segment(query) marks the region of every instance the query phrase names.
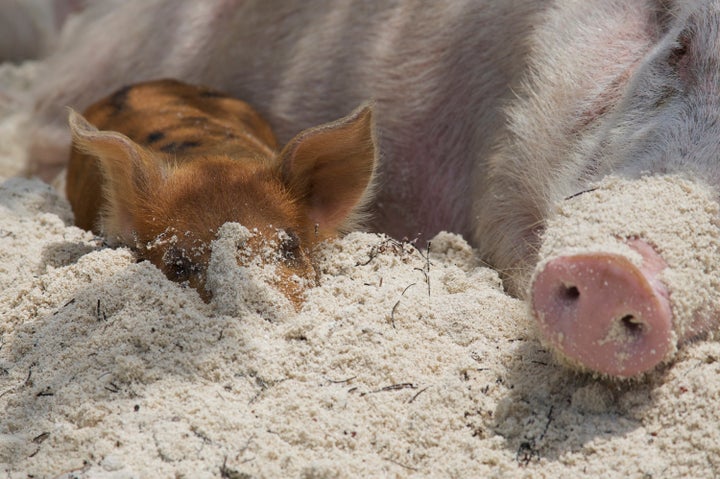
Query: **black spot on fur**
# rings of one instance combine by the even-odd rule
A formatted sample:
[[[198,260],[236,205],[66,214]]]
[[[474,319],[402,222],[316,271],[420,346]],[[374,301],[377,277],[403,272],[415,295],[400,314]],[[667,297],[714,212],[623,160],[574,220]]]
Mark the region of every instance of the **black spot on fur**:
[[[153,131],[147,135],[147,140],[146,138],[147,143],[151,144],[161,140],[165,138],[165,133],[161,131]]]
[[[116,112],[120,112],[124,109],[126,105],[129,92],[132,88],[132,86],[125,86],[111,95],[109,102],[110,104]]]
[[[207,89],[200,92],[199,96],[205,98],[225,98],[228,96],[227,95],[220,92],[213,90]]]
[[[188,148],[192,148],[197,147],[201,145],[201,141],[185,141],[181,142],[172,142],[161,147],[160,146],[160,151],[167,153],[181,153]]]

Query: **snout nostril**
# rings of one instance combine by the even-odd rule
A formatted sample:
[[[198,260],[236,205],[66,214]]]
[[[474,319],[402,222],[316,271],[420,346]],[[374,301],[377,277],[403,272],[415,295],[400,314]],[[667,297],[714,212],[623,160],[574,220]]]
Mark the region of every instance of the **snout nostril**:
[[[625,330],[633,336],[638,336],[643,332],[644,328],[643,323],[638,320],[635,316],[629,314],[622,317],[620,321]]]
[[[579,289],[575,286],[569,286],[561,283],[555,293],[556,303],[563,308],[569,308],[569,310],[574,310],[578,307],[579,303],[580,293]]]
[[[580,297],[580,292],[576,286],[563,286],[560,293],[561,297],[566,301],[571,302],[576,300]]]

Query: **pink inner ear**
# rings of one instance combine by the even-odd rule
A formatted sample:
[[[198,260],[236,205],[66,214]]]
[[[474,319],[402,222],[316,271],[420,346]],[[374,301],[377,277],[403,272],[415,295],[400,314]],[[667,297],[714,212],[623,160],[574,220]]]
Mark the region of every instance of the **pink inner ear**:
[[[334,234],[347,223],[352,221],[355,211],[359,208],[372,180],[375,164],[375,148],[372,127],[372,112],[368,106],[357,110],[343,119],[302,132],[291,141],[280,154],[282,175],[292,194],[305,203],[308,220],[330,234]]]
[[[692,39],[691,33],[684,32],[679,36],[678,41],[679,45],[672,51],[669,60],[670,65],[674,67],[679,77],[684,83],[688,83],[692,81],[693,72],[690,66],[692,59],[691,55]]]
[[[163,166],[153,155],[122,134],[111,131],[99,131],[79,114],[71,111],[69,120],[76,147],[96,160],[103,178],[102,205],[102,232],[112,240],[118,239],[127,244],[133,244],[135,240],[135,214],[146,209],[149,195],[157,189],[163,181],[165,175]]]
[[[166,178],[166,172],[159,160],[133,143],[123,146],[130,151],[124,149],[115,156],[106,156],[100,159],[103,172],[106,178],[105,197],[107,203],[105,224],[115,232],[128,244],[134,244],[138,217],[154,209],[153,194],[162,186]]]
[[[335,161],[319,165],[314,169],[309,191],[309,210],[308,215],[312,221],[326,228],[336,229],[341,227],[348,219],[359,205],[369,184],[372,172],[366,165],[356,161],[341,161],[345,158],[339,158]]]

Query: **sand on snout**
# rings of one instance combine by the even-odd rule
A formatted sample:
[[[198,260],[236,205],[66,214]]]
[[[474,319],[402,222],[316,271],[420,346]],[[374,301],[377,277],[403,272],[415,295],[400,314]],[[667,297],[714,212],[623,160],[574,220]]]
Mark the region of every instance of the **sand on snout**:
[[[714,190],[701,179],[677,174],[663,175],[645,175],[632,179],[611,175],[604,178],[587,191],[569,198],[556,205],[554,213],[547,221],[534,274],[536,279],[550,261],[562,256],[608,254],[627,259],[630,263],[639,268],[643,263],[642,255],[628,245],[629,241],[638,240],[660,255],[665,266],[659,273],[657,279],[667,291],[672,317],[672,331],[671,346],[662,361],[671,363],[679,346],[698,337],[713,336],[720,322],[720,260],[720,210]],[[625,330],[617,332],[619,337],[624,337]]]
[[[356,233],[324,245],[318,253],[319,285],[309,290],[299,312],[265,281],[273,273],[256,264],[238,272],[227,249],[215,259],[213,284],[223,289],[214,301],[205,305],[193,290],[168,281],[152,264],[137,261],[129,249],[104,247],[100,239],[71,225],[70,208],[57,192],[41,182],[13,177],[22,161],[22,112],[0,108],[0,339],[0,471],[8,478],[283,477],[321,478],[404,477],[717,477],[720,471],[720,344],[707,339],[682,347],[672,362],[640,381],[616,383],[573,372],[558,364],[538,341],[524,303],[504,293],[496,272],[482,266],[463,238],[444,232],[433,239],[429,252],[376,234]],[[19,88],[16,75],[0,75],[1,85]],[[239,228],[226,228],[220,244],[231,244]]]

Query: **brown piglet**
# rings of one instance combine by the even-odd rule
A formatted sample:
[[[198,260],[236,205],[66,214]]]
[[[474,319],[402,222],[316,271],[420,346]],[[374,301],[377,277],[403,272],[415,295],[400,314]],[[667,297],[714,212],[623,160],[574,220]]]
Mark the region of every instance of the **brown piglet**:
[[[158,80],[127,86],[89,107],[83,116],[71,110],[68,117],[73,139],[66,180],[66,192],[74,213],[76,225],[107,237],[108,242],[132,247],[140,259],[149,260],[170,279],[194,287],[206,302],[213,296],[206,288],[206,271],[217,230],[226,222],[238,222],[254,234],[245,246],[252,252],[275,250],[276,285],[298,308],[305,290],[296,277],[317,280],[311,254],[317,244],[355,227],[362,218],[363,207],[370,197],[377,162],[371,106],[365,105],[339,120],[302,131],[280,150],[268,124],[246,103],[211,89],[170,80]]]

